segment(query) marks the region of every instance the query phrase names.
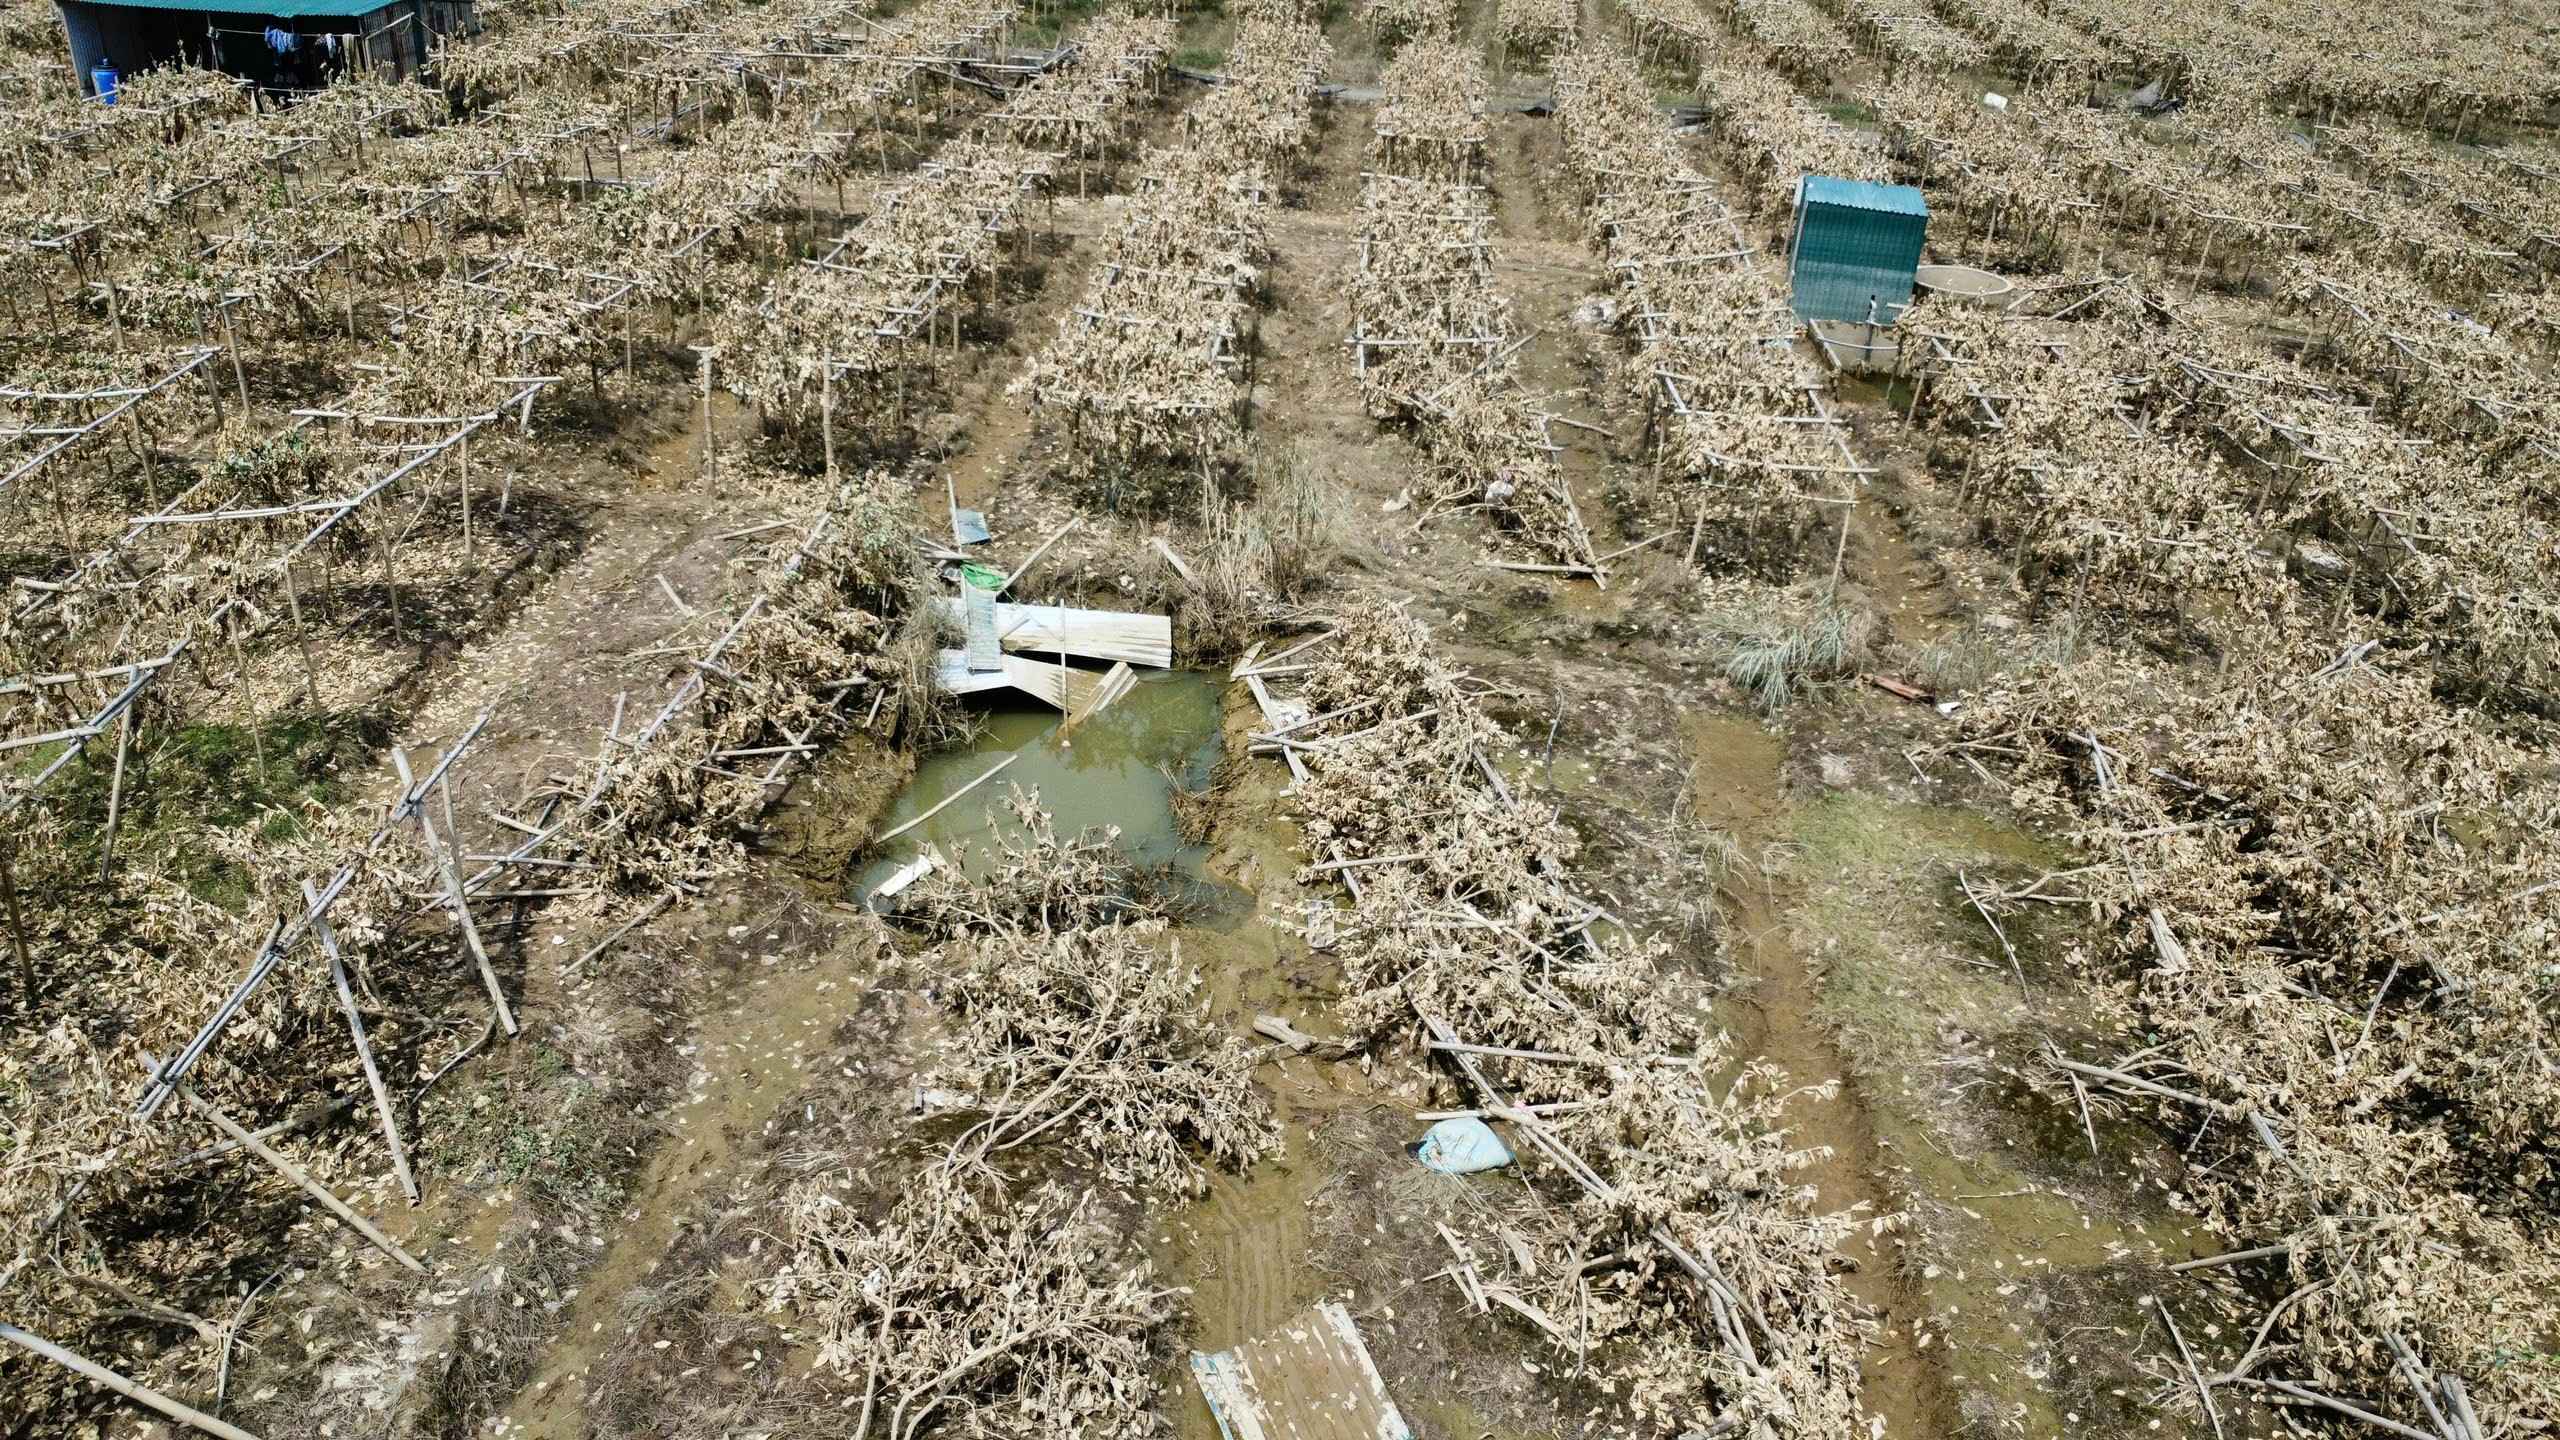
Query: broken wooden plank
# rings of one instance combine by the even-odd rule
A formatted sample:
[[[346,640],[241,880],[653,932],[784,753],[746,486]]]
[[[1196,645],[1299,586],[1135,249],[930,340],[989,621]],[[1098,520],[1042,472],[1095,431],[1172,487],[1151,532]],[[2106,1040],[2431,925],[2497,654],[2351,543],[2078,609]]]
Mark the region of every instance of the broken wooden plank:
[[[1197,580],[1189,566],[1178,556],[1161,536],[1151,537],[1149,544],[1170,566],[1185,583],[1197,585]]]

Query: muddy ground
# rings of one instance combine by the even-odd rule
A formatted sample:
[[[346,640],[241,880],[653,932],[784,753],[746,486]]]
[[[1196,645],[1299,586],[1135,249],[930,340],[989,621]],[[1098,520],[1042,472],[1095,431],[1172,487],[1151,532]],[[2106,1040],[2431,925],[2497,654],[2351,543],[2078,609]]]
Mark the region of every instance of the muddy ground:
[[[1215,670],[1251,637],[1292,633],[1369,594],[1406,600],[1454,659],[1495,685],[1516,743],[1502,765],[1584,837],[1578,883],[1678,944],[1678,963],[1713,981],[1740,1051],[1774,1060],[1802,1087],[1793,1123],[1829,1156],[1807,1174],[1822,1203],[1876,1219],[1841,1259],[1882,1324],[1865,1362],[1867,1403],[1888,1435],[2145,1435],[2189,1428],[2161,1406],[2169,1362],[2143,1297],[2178,1293],[2163,1263],[2215,1247],[2174,1194],[2177,1155],[2141,1129],[2100,1119],[2095,1157],[2068,1108],[2029,1077],[2041,1037],[2071,1035],[2091,983],[2069,960],[2082,917],[2070,904],[1998,904],[1998,933],[1971,899],[2075,864],[2069,846],[2010,813],[2004,792],[1927,750],[1951,723],[1937,711],[1852,680],[1766,714],[1721,675],[1717,609],[1667,543],[1628,557],[1605,589],[1486,568],[1489,537],[1466,516],[1413,526],[1418,456],[1364,414],[1344,344],[1367,107],[1343,102],[1273,224],[1252,445],[1321,477],[1334,514],[1320,575],[1251,614],[1184,625],[1182,664]],[[892,1177],[863,1169],[909,1125],[934,1038],[927,1006],[878,978],[899,935],[847,901],[872,828],[913,772],[913,753],[857,734],[788,793],[741,878],[577,964],[605,926],[573,910],[529,922],[508,952],[529,1036],[466,1061],[424,1106],[426,1206],[369,1197],[437,1273],[423,1301],[317,1266],[286,1278],[245,1333],[235,1412],[272,1434],[809,1435],[842,1433],[845,1393],[761,1300],[780,1193],[798,1178],[843,1169],[883,1204]],[[1182,1352],[1235,1344],[1326,1296],[1349,1305],[1417,1435],[1463,1437],[1579,1434],[1575,1377],[1546,1373],[1534,1333],[1462,1302],[1432,1221],[1494,1221],[1523,1194],[1508,1174],[1454,1181],[1411,1166],[1400,1149],[1448,1092],[1414,1051],[1336,1062],[1276,1053],[1260,1073],[1287,1127],[1287,1152],[1179,1208],[1117,1221],[1190,1294],[1163,1352],[1161,1411],[1179,1434],[1214,1435]],[[653,430],[494,633],[470,637],[404,728],[437,736],[503,704],[475,808],[527,774],[582,764],[615,697],[665,673],[662,653],[717,626],[763,504],[705,491],[693,466],[700,418],[669,374]],[[1115,202],[1061,200],[1056,229],[996,308],[928,431],[941,456],[917,475],[917,517],[938,531],[949,493],[989,515],[999,554],[1017,557],[1074,514],[1087,522],[1025,581],[1023,598],[1198,611],[1148,538],[1196,556],[1206,547],[1194,498],[1115,509],[1057,474],[1059,436],[1002,387],[1078,289]],[[1551,120],[1501,114],[1489,150],[1501,224],[1498,276],[1532,342],[1517,363],[1572,429],[1566,467],[1606,549],[1675,524],[1646,472],[1604,332],[1575,315],[1606,283],[1567,196]],[[1873,671],[1954,675],[2038,638],[1877,391],[1849,385],[1834,395],[1875,475],[1841,551],[1844,586],[1879,616]],[[1229,684],[1217,783],[1185,808],[1210,872],[1251,898],[1253,915],[1184,931],[1224,1023],[1273,1012],[1320,1036],[1337,980],[1323,958],[1256,920],[1300,901],[1279,767],[1244,754],[1250,703]],[[1338,79],[1373,79],[1377,63],[1355,25],[1339,23]],[[751,441],[754,419],[721,405],[721,445]],[[1208,19],[1185,34],[1201,62],[1223,39]],[[1504,94],[1544,94],[1532,73],[1502,78]],[[1831,534],[1806,542],[1827,569]]]

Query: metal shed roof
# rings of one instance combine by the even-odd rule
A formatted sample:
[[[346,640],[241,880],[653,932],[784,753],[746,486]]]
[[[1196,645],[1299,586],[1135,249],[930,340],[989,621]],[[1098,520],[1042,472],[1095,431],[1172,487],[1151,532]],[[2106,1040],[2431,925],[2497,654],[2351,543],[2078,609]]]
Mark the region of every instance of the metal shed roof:
[[[346,18],[362,16],[383,8],[396,0],[89,0],[101,8],[137,8],[285,18],[323,17]]]
[[[1808,204],[1846,207],[1887,213],[1926,217],[1930,214],[1923,192],[1915,187],[1853,180],[1817,175],[1806,175],[1803,180],[1803,201]]]

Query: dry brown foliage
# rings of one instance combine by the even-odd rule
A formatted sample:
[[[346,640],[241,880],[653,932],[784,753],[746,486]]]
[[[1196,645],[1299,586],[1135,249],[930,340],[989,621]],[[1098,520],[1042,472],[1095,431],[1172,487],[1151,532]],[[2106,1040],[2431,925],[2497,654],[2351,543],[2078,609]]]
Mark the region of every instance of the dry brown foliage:
[[[1337,928],[1346,992],[1337,1016],[1351,1034],[1373,1043],[1414,1031],[1496,1051],[1461,1057],[1501,1093],[1459,1089],[1462,1104],[1497,1104],[1541,1181],[1563,1180],[1570,1201],[1543,1235],[1537,1272],[1510,1282],[1548,1322],[1539,1329],[1560,1363],[1572,1363],[1587,1334],[1589,1375],[1609,1423],[1645,1432],[1846,1433],[1862,1423],[1854,1352],[1869,1323],[1830,1271],[1830,1258],[1859,1217],[1818,1212],[1792,1174],[1813,1158],[1790,1141],[1788,1104],[1827,1098],[1828,1090],[1791,1098],[1774,1068],[1749,1064],[1729,1086],[1712,1082],[1729,1058],[1724,1037],[1710,1028],[1702,990],[1680,982],[1668,941],[1635,939],[1570,887],[1574,837],[1544,805],[1512,794],[1482,758],[1502,737],[1470,684],[1435,655],[1427,629],[1398,610],[1373,604],[1343,616],[1302,699],[1318,715],[1371,701],[1368,709],[1308,728],[1307,776],[1296,786],[1312,863],[1340,865],[1356,902]]]

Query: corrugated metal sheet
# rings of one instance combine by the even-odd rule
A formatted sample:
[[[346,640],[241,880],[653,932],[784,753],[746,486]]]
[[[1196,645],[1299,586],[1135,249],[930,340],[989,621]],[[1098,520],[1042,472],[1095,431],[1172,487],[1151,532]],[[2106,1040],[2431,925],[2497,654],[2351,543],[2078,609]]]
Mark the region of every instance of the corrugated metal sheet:
[[[1412,1433],[1392,1401],[1353,1321],[1339,1304],[1327,1301],[1291,1320],[1275,1333],[1218,1354],[1192,1353],[1194,1375],[1226,1440],[1412,1440]]]
[[[1910,302],[1929,218],[1925,199],[1917,188],[1808,175],[1800,181],[1796,209],[1796,238],[1791,266],[1791,305],[1800,319],[1862,322],[1872,318],[1890,324]]]
[[[1804,202],[1887,213],[1926,217],[1929,213],[1923,192],[1916,187],[1850,180],[1809,174],[1803,178]]]

